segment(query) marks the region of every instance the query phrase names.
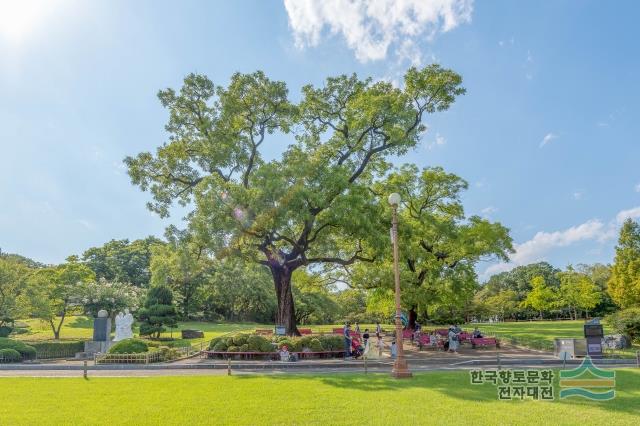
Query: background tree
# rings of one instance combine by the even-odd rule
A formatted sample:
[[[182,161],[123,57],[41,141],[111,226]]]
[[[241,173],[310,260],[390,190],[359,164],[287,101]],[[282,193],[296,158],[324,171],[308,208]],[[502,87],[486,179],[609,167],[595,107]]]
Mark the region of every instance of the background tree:
[[[543,312],[551,309],[557,304],[557,297],[553,289],[546,284],[544,277],[540,276],[536,276],[531,281],[531,290],[527,295],[526,299],[521,303],[525,307],[530,307],[538,312],[541,320],[543,317]]]
[[[84,285],[95,280],[95,273],[87,266],[78,262],[77,257],[71,256],[64,264],[54,267],[39,269],[30,275],[26,296],[28,300],[31,315],[47,322],[50,326],[56,340],[60,339],[60,331],[67,314],[81,304],[80,297]]]
[[[335,322],[340,311],[340,307],[333,297],[330,291],[334,289],[333,280],[319,274],[311,274],[301,268],[293,274],[292,280],[294,295],[296,302],[296,322],[299,324],[311,324],[315,323],[326,324]]]
[[[578,320],[578,310],[583,310],[588,311],[594,308],[600,302],[600,293],[597,287],[588,276],[575,270],[570,265],[566,271],[559,273],[560,284],[559,299],[560,303],[568,308],[570,313],[573,313],[573,319]]]
[[[507,229],[498,223],[492,223],[477,216],[466,218],[460,199],[461,192],[468,187],[464,180],[437,167],[420,170],[415,165],[405,165],[389,175],[387,179],[376,183],[372,190],[380,195],[399,192],[403,201],[399,213],[399,224],[401,279],[403,286],[403,302],[409,309],[409,327],[413,326],[419,312],[426,317],[436,310],[440,319],[449,314],[452,320],[461,320],[471,315],[473,298],[478,286],[475,265],[482,260],[496,258],[507,260],[507,254],[512,251],[512,244]],[[393,285],[391,249],[391,240],[386,232],[381,240],[376,241],[376,261],[373,265],[363,264],[351,266],[347,278],[366,288],[385,287],[391,289]],[[384,199],[381,228],[389,229],[390,208]]]
[[[164,285],[150,287],[143,308],[139,310],[138,317],[140,324],[140,335],[151,336],[159,338],[161,333],[167,330],[165,326],[172,328],[177,327],[177,312],[173,302],[173,294],[170,288]]]
[[[101,277],[98,281],[92,281],[84,283],[78,288],[78,294],[77,298],[79,302],[83,307],[86,314],[96,317],[99,310],[104,309],[109,312],[112,319],[121,311],[128,307],[133,313],[140,307],[143,290],[131,284],[118,282],[117,281],[111,282]]]
[[[150,267],[151,271],[151,283],[155,286],[164,284],[172,288],[177,295],[177,303],[184,319],[190,318],[202,304],[203,293],[201,288],[212,273],[213,262],[204,246],[196,243],[190,234],[173,229],[168,235],[168,244],[156,245],[152,250],[152,255]]]
[[[24,314],[24,307],[21,301],[21,297],[24,293],[26,284],[26,279],[30,269],[24,264],[13,258],[0,256],[0,327],[2,327]]]
[[[503,290],[496,294],[485,299],[485,302],[488,307],[491,314],[498,317],[502,321],[513,316],[518,310],[519,301],[518,300],[518,295],[515,290]]]
[[[608,292],[608,285],[611,275],[611,266],[609,265],[598,263],[589,265],[587,264],[577,264],[576,269],[590,278],[590,279],[596,286],[600,295],[600,301],[592,311],[592,316],[604,316],[616,311],[618,308]]]
[[[523,301],[531,289],[531,282],[534,277],[540,276],[544,278],[546,284],[553,289],[557,289],[560,284],[557,274],[561,271],[546,262],[539,262],[526,265],[518,266],[509,271],[504,272],[491,276],[487,282],[483,287],[485,289],[487,297],[495,295],[504,290],[512,290],[516,292],[519,301]]]
[[[620,231],[614,262],[610,279],[608,283],[608,291],[615,303],[624,308],[635,306],[640,306],[640,225],[631,219],[627,219],[624,223]]]
[[[129,283],[139,287],[148,287],[150,280],[150,263],[153,247],[164,244],[160,239],[151,236],[131,242],[127,239],[119,240],[112,240],[100,247],[89,248],[84,252],[81,260],[95,272],[97,278],[103,278],[109,282],[120,282]]]
[[[248,321],[264,323],[273,322],[276,309],[276,301],[273,289],[273,282],[268,270],[252,262],[244,262],[240,259],[231,257],[217,260],[214,265],[214,271],[203,287],[203,292],[206,296],[203,301],[202,310],[205,318],[211,320]]]
[[[170,139],[153,154],[147,152],[125,159],[133,183],[152,193],[154,200],[148,207],[166,217],[172,202],[193,206],[189,219],[190,228],[219,253],[233,253],[266,266],[272,275],[277,301],[276,322],[285,326],[287,334],[297,334],[291,275],[299,268],[311,265],[347,265],[369,258],[363,249],[362,240],[379,232],[369,188],[373,179],[382,176],[389,167],[386,157],[405,153],[416,146],[426,127],[421,123],[425,114],[448,109],[457,96],[464,93],[459,75],[438,65],[432,65],[420,70],[412,68],[405,74],[404,87],[400,89],[387,82],[358,79],[356,75],[329,78],[323,87],[304,86],[298,106],[289,101],[285,83],[270,80],[261,72],[233,75],[227,88],[216,86],[203,75],[188,75],[179,93],[169,89],[160,92],[158,97],[171,114],[166,128]],[[268,140],[290,140],[282,136],[296,129],[295,142],[287,147],[280,160],[265,161],[260,152]]]

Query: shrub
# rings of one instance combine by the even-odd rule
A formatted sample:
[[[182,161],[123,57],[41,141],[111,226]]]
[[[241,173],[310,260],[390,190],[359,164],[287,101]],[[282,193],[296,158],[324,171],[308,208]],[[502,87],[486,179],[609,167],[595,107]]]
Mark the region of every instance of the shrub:
[[[244,344],[239,347],[241,353],[242,352],[249,352],[249,346],[248,344]]]
[[[344,345],[344,337],[337,335],[325,335],[323,336],[319,336],[318,339],[322,346],[323,350],[328,351],[339,350],[343,349]]]
[[[617,333],[627,335],[634,341],[640,340],[640,308],[630,308],[613,313],[605,318],[605,322]]]
[[[72,357],[78,352],[84,352],[84,341],[62,341],[60,342],[36,342],[30,343],[30,346],[34,347],[39,359]]]
[[[5,337],[5,338],[9,336],[13,330],[13,328],[8,326],[0,326],[0,337]]]
[[[227,348],[227,352],[240,352],[240,348],[237,346],[230,346]]]
[[[132,338],[133,339],[126,339],[118,342],[109,349],[109,353],[114,354],[131,354],[144,353],[148,352],[149,348],[148,343],[144,340]]]
[[[210,350],[215,350],[213,349],[218,343],[222,342],[223,338],[221,337],[216,337],[210,341],[208,348]]]
[[[212,348],[209,349],[217,352],[223,352],[227,351],[228,347],[225,340],[219,340]]]
[[[319,339],[318,338],[315,338],[311,339],[307,347],[312,351],[315,352],[323,351],[324,348],[323,347]]]
[[[17,350],[9,348],[4,348],[6,349],[0,349],[0,362],[17,362],[21,361],[22,357],[20,353]]]
[[[248,336],[247,343],[250,351],[261,352],[265,352],[264,348],[272,348],[271,344],[268,339],[264,338],[263,336],[255,335]]]
[[[177,313],[173,301],[173,295],[170,288],[163,285],[150,288],[145,303],[144,308],[139,311],[138,315],[141,322],[140,327],[140,334],[159,337],[161,332],[166,331],[164,326],[168,326],[172,328],[177,326]]]
[[[34,359],[36,356],[36,352],[35,348],[20,341],[0,337],[0,349],[13,349],[21,354],[22,359]]]
[[[233,335],[232,341],[233,339],[233,344],[237,346],[241,346],[247,343],[248,337],[250,337],[246,334],[238,334],[234,336]]]

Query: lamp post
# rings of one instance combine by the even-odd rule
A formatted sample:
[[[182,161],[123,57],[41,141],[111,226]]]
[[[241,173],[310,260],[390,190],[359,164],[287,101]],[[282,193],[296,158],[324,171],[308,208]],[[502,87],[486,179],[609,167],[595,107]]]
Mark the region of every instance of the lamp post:
[[[393,251],[394,277],[395,281],[395,294],[396,314],[395,318],[396,336],[396,345],[397,353],[391,374],[395,378],[409,378],[413,374],[408,370],[408,365],[404,357],[403,338],[403,332],[401,318],[401,300],[400,285],[398,239],[398,227],[397,210],[402,197],[397,193],[393,193],[388,196],[388,201],[392,208],[393,213],[392,220],[392,230],[391,235],[392,237]]]

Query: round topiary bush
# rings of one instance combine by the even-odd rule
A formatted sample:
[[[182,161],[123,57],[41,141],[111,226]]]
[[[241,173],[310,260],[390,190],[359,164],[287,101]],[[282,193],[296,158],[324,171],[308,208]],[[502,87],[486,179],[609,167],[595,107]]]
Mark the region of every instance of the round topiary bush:
[[[0,350],[5,349],[12,349],[16,351],[21,355],[22,359],[34,359],[36,356],[36,349],[20,341],[0,337]]]
[[[218,352],[223,352],[227,351],[228,347],[228,346],[224,340],[220,340],[209,350],[212,350]]]
[[[0,349],[0,362],[8,363],[9,362],[19,362],[23,359],[22,358],[21,354],[16,350],[14,349],[7,348],[3,349]]]
[[[240,348],[237,346],[232,346],[234,345],[227,347],[227,352],[240,352]]]
[[[233,345],[237,346],[241,346],[248,343],[247,342],[249,336],[246,334],[239,334],[234,336],[233,335],[232,342],[233,340]]]
[[[240,352],[249,352],[249,346],[248,344],[244,344],[239,347],[240,348]]]
[[[259,352],[265,352],[264,348],[268,347],[270,353],[271,344],[268,339],[262,336],[256,335],[252,335],[247,339],[247,343],[250,351]]]
[[[149,346],[147,342],[143,340],[139,339],[131,338],[133,339],[126,339],[118,342],[110,348],[108,352],[114,354],[130,354],[145,353],[149,351]]]
[[[305,346],[313,352],[320,352],[324,349],[319,339],[317,338],[312,338],[309,342],[307,346]]]

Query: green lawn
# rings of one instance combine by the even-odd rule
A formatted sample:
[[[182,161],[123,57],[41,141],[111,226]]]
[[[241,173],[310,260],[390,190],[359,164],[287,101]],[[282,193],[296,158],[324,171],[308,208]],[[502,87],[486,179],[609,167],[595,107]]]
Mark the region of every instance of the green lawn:
[[[554,338],[558,337],[573,338],[584,338],[583,329],[584,321],[580,320],[576,321],[534,321],[512,322],[472,324],[465,326],[471,329],[477,325],[485,334],[494,335],[512,342],[513,343],[538,349],[552,350],[553,346]],[[630,349],[623,351],[617,351],[619,355],[626,356],[630,356],[640,349],[637,345]],[[613,333],[605,324],[604,328],[605,334]]]
[[[180,322],[177,328],[172,331],[168,331],[163,334],[163,337],[180,337],[180,330],[185,329],[195,329],[202,330],[205,334],[204,341],[209,341],[215,337],[228,333],[243,331],[253,330],[257,328],[273,329],[273,324],[243,323],[186,322]],[[85,316],[70,316],[64,321],[61,333],[61,340],[84,340],[91,339],[92,335],[92,319]],[[29,325],[30,332],[12,336],[13,338],[28,341],[53,340],[53,334],[49,325],[45,322],[40,320],[31,319],[18,321],[23,325]],[[307,326],[301,325],[300,328],[310,328],[315,332],[329,332],[336,327],[342,327],[341,323],[332,325],[311,325]],[[361,330],[368,328],[373,332],[375,329],[375,324],[362,324]],[[394,327],[391,325],[384,325],[384,330],[389,330]],[[137,327],[134,327],[134,331],[137,335]]]
[[[519,425],[558,424],[599,424],[636,425],[640,423],[640,370],[617,370],[617,398],[607,402],[596,402],[578,399],[547,401],[498,401],[496,387],[489,385],[470,385],[468,372],[443,372],[418,374],[411,380],[395,381],[386,375],[360,375],[353,374],[312,376],[291,374],[274,376],[207,376],[128,378],[91,378],[86,381],[80,378],[0,378],[0,386],[7,391],[0,407],[0,424],[21,425],[71,424],[75,425],[114,424],[226,424],[257,425],[280,424],[373,424],[378,425],[441,424],[515,424]]]

